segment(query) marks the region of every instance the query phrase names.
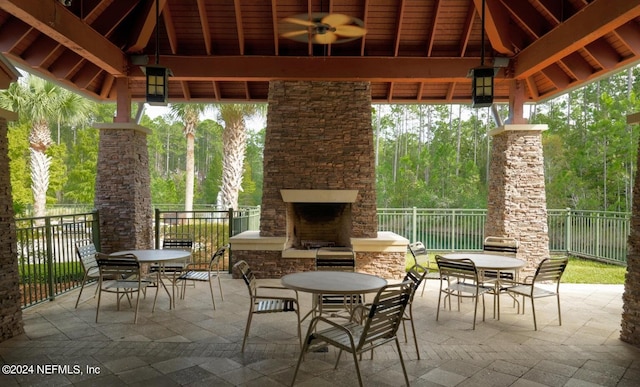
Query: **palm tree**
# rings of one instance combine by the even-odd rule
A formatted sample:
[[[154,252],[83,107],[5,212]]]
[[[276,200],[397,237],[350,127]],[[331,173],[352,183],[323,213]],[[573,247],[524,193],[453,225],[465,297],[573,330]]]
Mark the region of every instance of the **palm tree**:
[[[51,158],[46,152],[52,142],[50,122],[62,122],[72,125],[77,125],[86,120],[90,113],[92,104],[87,99],[40,78],[31,75],[21,82],[15,82],[5,91],[0,94],[0,106],[17,112],[22,120],[29,123],[31,127],[29,136],[30,150],[30,164],[31,184],[34,198],[33,213],[35,217],[45,216],[46,204],[46,196],[49,185]]]
[[[254,104],[222,104],[218,106],[219,110],[219,118],[224,122],[223,141],[223,147],[224,151],[223,162],[220,205],[226,208],[238,209],[238,198],[242,183],[244,161],[245,155],[247,138],[246,127],[246,119],[264,112],[266,105]]]
[[[195,134],[199,121],[200,115],[208,109],[211,105],[190,103],[190,104],[180,103],[182,104],[171,104],[170,109],[173,116],[182,120],[184,124],[183,132],[186,138],[187,143],[186,164],[186,168],[185,211],[193,211],[194,186],[195,166]]]

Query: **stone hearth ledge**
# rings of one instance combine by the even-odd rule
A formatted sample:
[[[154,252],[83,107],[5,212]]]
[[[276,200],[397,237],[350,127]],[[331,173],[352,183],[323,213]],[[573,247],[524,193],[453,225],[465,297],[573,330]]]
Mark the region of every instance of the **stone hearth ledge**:
[[[246,231],[230,238],[231,249],[243,251],[282,251],[282,258],[315,258],[315,249],[308,250],[284,248],[286,237],[261,237],[258,231]],[[389,253],[398,252],[406,253],[409,240],[392,232],[380,231],[377,238],[351,238],[352,249],[356,252],[385,252]]]

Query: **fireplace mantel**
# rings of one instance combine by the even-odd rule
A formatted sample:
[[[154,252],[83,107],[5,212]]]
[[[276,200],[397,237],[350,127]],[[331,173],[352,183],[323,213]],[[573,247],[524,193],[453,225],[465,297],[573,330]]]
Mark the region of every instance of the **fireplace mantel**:
[[[281,189],[282,200],[286,203],[355,203],[358,194],[358,190],[330,190],[314,189],[310,190],[288,189]]]

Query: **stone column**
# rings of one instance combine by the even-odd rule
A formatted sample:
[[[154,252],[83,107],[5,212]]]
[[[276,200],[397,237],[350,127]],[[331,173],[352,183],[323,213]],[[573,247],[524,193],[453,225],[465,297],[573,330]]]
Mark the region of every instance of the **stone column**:
[[[637,346],[640,345],[640,174],[636,173],[633,194],[633,199],[631,221],[631,230],[628,239],[627,268],[623,298],[623,308],[620,339]],[[627,117],[627,124],[640,123],[640,113],[636,113]],[[637,166],[640,165],[640,147],[638,151]]]
[[[487,219],[485,225],[485,236],[513,237],[519,241],[518,257],[527,261],[526,270],[533,270],[541,260],[549,257],[549,243],[541,132],[547,129],[547,125],[509,124],[493,130],[489,133],[492,137],[492,149],[489,172],[489,186]]]
[[[24,333],[24,326],[22,317],[17,254],[17,243],[9,168],[7,125],[7,120],[16,120],[18,115],[0,108],[0,317],[0,342]]]
[[[136,124],[126,122],[95,125],[100,131],[99,152],[97,170],[95,204],[99,214],[101,247],[103,252],[109,253],[120,250],[153,248],[153,240],[151,199],[147,136],[152,131]]]

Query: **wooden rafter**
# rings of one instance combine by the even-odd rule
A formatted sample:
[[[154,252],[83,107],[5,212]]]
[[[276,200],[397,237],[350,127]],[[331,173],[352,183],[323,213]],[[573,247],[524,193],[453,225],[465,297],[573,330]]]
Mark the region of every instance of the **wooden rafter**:
[[[211,32],[209,26],[208,20],[208,16],[206,11],[205,0],[197,0],[197,5],[199,10],[200,20],[200,24],[203,36],[205,47],[205,51],[207,55],[211,55],[212,51],[211,36]]]

